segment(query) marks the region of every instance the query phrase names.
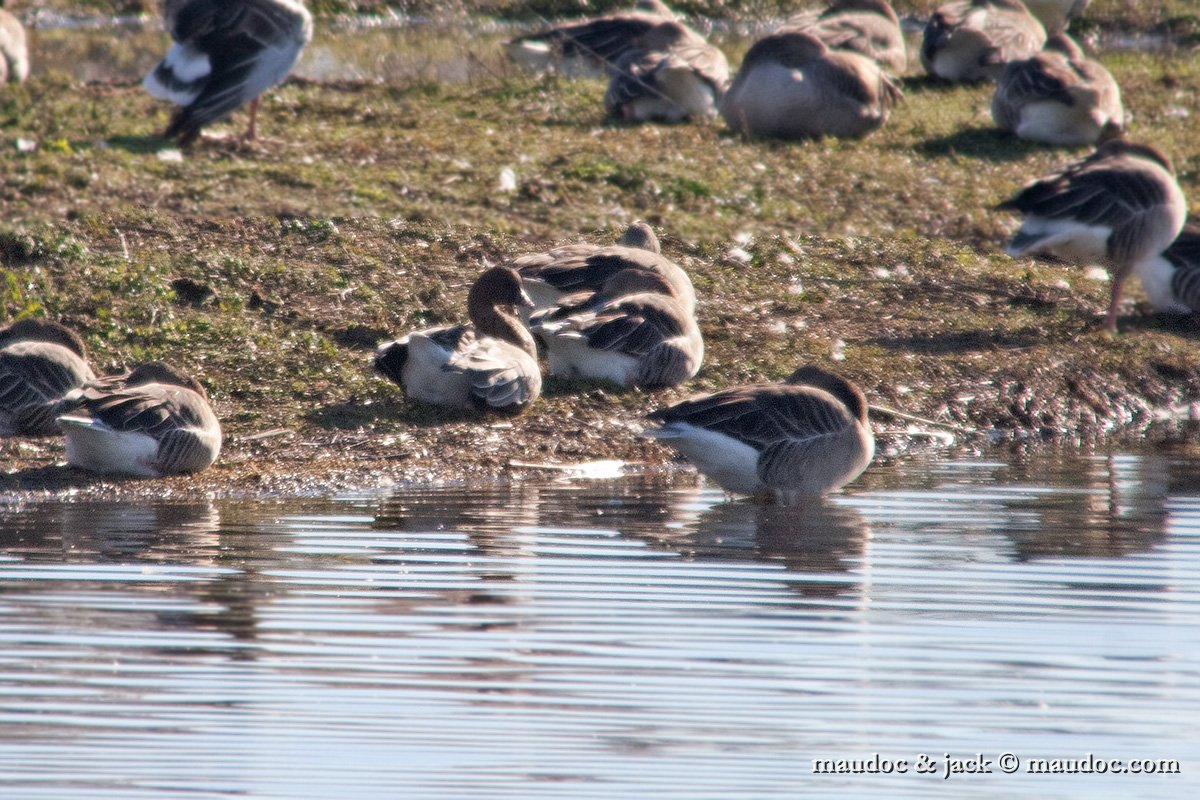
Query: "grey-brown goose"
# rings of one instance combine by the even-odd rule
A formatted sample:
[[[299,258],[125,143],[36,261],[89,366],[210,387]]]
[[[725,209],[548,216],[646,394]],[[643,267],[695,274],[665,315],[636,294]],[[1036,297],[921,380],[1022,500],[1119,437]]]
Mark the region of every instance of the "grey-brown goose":
[[[870,58],[894,76],[902,75],[907,67],[907,47],[898,16],[887,0],[839,0],[818,15],[806,14],[793,16],[782,28],[806,31],[814,35],[833,50],[848,50]]]
[[[24,319],[0,330],[0,437],[20,435],[47,435],[60,433],[55,421],[58,402],[66,395],[95,377],[88,364],[84,343],[75,332],[57,323],[38,319]]]
[[[695,318],[680,303],[670,282],[661,274],[634,268],[616,273],[596,294],[576,296],[573,304],[541,311],[530,317],[530,328],[545,344],[550,373],[557,376],[606,380],[625,388],[655,389],[679,384],[694,376],[702,365],[704,350],[703,339]]]
[[[639,0],[632,10],[552,26],[511,40],[506,47],[509,57],[517,63],[537,71],[554,70],[573,76],[595,76],[608,75],[619,59],[628,51],[642,46],[644,37],[662,23],[678,23],[672,11],[659,0]],[[703,37],[693,32],[696,40],[703,41]]]
[[[9,82],[25,82],[29,73],[29,59],[26,35],[23,27],[18,18],[0,6],[0,85]]]
[[[631,121],[658,121],[672,123],[717,116],[720,99],[729,78],[728,64],[722,50],[702,40],[697,41],[683,25],[673,23],[661,25],[638,47],[627,52],[616,61],[604,99],[606,111],[611,116]]]
[[[659,427],[649,428],[643,434],[664,441],[685,456],[699,471],[730,492],[757,495],[772,495],[781,502],[789,504],[834,490],[855,479],[870,463],[874,454],[874,438],[868,420],[868,406],[862,391],[845,377],[812,366],[799,368],[785,383],[741,386],[691,398],[647,415]]]
[[[256,117],[261,94],[285,79],[312,35],[312,18],[300,0],[162,0],[164,25],[175,42],[162,61],[144,78],[143,85],[152,96],[180,105],[163,135],[187,146],[196,139],[203,127],[224,118],[247,101],[251,103],[249,123],[244,139],[255,139]]]
[[[536,310],[561,305],[566,295],[597,292],[617,273],[631,268],[659,274],[671,285],[676,298],[688,314],[694,313],[696,302],[695,290],[687,273],[670,259],[661,254],[659,241],[651,228],[643,222],[635,222],[622,235],[615,246],[601,246],[586,244],[565,245],[546,252],[527,255],[513,261],[512,265],[519,273]]]
[[[1081,15],[1089,4],[1089,0],[1024,0],[1025,4],[1032,15],[1040,21],[1048,32],[1061,32],[1065,30],[1071,20]]]
[[[376,370],[402,387],[410,400],[457,409],[517,413],[527,408],[540,396],[542,380],[536,357],[536,343],[519,319],[506,309],[532,305],[517,272],[508,267],[494,267],[484,272],[471,287],[467,302],[470,324],[424,329],[379,346],[373,359]]]
[[[56,420],[66,436],[66,457],[70,465],[97,473],[149,477],[195,472],[211,466],[220,454],[222,439],[220,424],[210,405],[205,391],[198,381],[165,362],[155,361],[140,365],[126,375],[95,380],[68,395],[60,404],[61,413]]]
[[[1100,138],[1124,129],[1124,114],[1119,87],[1110,72],[1098,62],[1088,58],[1068,35],[1060,33],[1050,37],[1044,50],[1027,59],[1010,62],[999,77],[992,103],[992,116],[998,127],[1027,140],[1062,146],[1075,146],[1096,143]]]
[[[1009,61],[1028,58],[1042,49],[1046,39],[1045,29],[1020,0],[958,0],[938,7],[926,25],[921,50],[922,65],[930,75],[952,82],[973,82],[997,79]]]
[[[1117,139],[1105,142],[1089,156],[1048,177],[1036,181],[997,207],[1022,213],[1024,220],[1007,247],[1013,257],[1047,252],[1074,263],[1106,265],[1112,275],[1110,304],[1103,324],[1109,331],[1116,331],[1116,320],[1124,282],[1131,271],[1140,271],[1144,262],[1167,250],[1184,225],[1188,204],[1175,178],[1170,160],[1158,148]]]
[[[785,30],[765,37],[751,47],[722,101],[721,114],[732,129],[747,135],[791,139],[812,138],[827,135],[839,137],[861,137],[884,124],[900,95],[899,90],[873,60],[854,52],[832,50],[809,32]]]
[[[1188,223],[1183,229],[1172,244],[1160,254],[1136,265],[1136,273],[1154,309],[1160,313],[1177,314],[1200,314],[1200,226]]]

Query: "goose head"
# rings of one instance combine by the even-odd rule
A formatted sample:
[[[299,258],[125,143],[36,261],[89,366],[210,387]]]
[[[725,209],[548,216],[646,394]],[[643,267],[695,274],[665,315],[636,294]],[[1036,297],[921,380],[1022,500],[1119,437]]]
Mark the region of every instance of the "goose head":
[[[636,221],[628,227],[617,241],[618,245],[626,247],[645,250],[657,254],[661,252],[659,240],[650,226],[643,221]]]

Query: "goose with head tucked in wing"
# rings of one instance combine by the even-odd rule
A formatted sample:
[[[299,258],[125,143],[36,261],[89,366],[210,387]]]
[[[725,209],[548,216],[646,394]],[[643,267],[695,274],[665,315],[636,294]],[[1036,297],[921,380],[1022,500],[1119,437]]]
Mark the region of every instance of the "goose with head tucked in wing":
[[[1009,61],[1028,58],[1042,49],[1046,40],[1045,29],[1020,0],[957,0],[937,8],[926,25],[920,53],[923,66],[929,75],[954,83],[995,80]]]
[[[525,288],[534,303],[533,311],[561,305],[564,295],[597,292],[617,273],[630,268],[660,274],[671,286],[676,299],[688,314],[693,313],[696,305],[695,291],[690,279],[684,270],[660,252],[660,243],[650,226],[641,221],[631,224],[615,245],[605,246],[586,244],[565,245],[546,252],[521,256],[510,265],[520,273]]]
[[[872,59],[893,76],[901,76],[907,68],[907,47],[899,18],[887,0],[840,0],[818,14],[802,14],[791,17],[782,28],[806,31],[817,37],[831,49],[852,51]]]
[[[1119,87],[1110,72],[1098,62],[1088,58],[1070,36],[1060,33],[1049,37],[1044,50],[1027,59],[1009,62],[998,79],[991,107],[993,119],[999,128],[1015,133],[1019,138],[1053,145],[1074,146],[1096,143],[1102,136],[1110,136],[1124,128],[1124,114]]]
[[[88,364],[84,343],[75,332],[58,323],[39,319],[22,319],[0,330],[0,438],[19,435],[47,435],[60,433],[55,421],[57,404],[65,395],[95,378]]]
[[[784,30],[756,42],[747,53],[721,104],[721,114],[732,129],[745,135],[790,139],[814,138],[823,136],[860,137],[882,126],[888,118],[892,107],[900,98],[900,91],[872,59],[854,52],[830,50],[822,41],[806,31]]]
[[[312,17],[300,0],[163,0],[162,7],[164,23],[174,42],[164,59],[144,78],[143,85],[152,96],[180,105],[163,135],[185,146],[196,140],[204,126],[222,119],[246,102],[251,102],[249,124],[243,139],[252,140],[256,137],[256,119],[261,93],[285,80],[312,35]]]
[[[874,437],[868,421],[868,404],[861,390],[846,377],[809,365],[799,369],[784,383],[741,386],[691,398],[648,414],[648,418],[659,425],[644,431],[644,435],[663,441],[684,455],[699,471],[733,494],[773,495],[780,503],[793,504],[804,498],[828,493],[857,478],[871,462],[874,454]]]
[[[647,34],[663,23],[680,24],[671,10],[659,0],[638,0],[633,9],[577,21],[560,23],[516,38],[507,43],[506,51],[511,61],[538,72],[551,70],[571,76],[607,76],[618,60],[629,50],[641,47]],[[696,41],[704,41],[698,33],[692,32]]]
[[[470,324],[425,329],[381,345],[374,355],[374,366],[377,371],[402,387],[410,400],[457,409],[519,414],[540,396],[542,382],[535,341],[516,315],[505,309],[532,306],[517,271],[506,267],[492,267],[479,277],[470,290],[467,301]]]
[[[60,402],[57,422],[66,437],[67,464],[93,472],[138,477],[160,477],[203,470],[215,462],[221,450],[222,436],[220,424],[209,403],[206,392],[198,381],[168,363],[153,361],[139,366],[126,375],[97,379],[70,393]]]
[[[1123,285],[1130,272],[1141,272],[1144,263],[1169,248],[1184,225],[1188,205],[1167,156],[1153,146],[1116,139],[1103,143],[1091,155],[1046,178],[1033,182],[997,208],[1024,214],[1023,222],[1006,249],[1012,257],[1048,253],[1072,262],[1084,264],[1103,263],[1112,273],[1110,305],[1103,324],[1108,331],[1115,331]]]
[[[538,311],[530,319],[530,329],[545,343],[550,373],[557,376],[606,380],[625,388],[653,389],[676,385],[694,376],[702,365],[704,349],[703,340],[696,320],[679,301],[672,284],[661,274],[634,268],[618,272],[596,293],[583,292],[565,300],[571,304]]]

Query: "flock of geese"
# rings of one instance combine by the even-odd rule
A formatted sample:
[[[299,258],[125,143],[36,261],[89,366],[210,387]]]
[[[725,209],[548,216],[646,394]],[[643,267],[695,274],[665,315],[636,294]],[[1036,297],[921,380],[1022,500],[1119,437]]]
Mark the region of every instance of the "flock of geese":
[[[1057,145],[1095,145],[1094,153],[1023,189],[998,207],[1024,215],[1007,251],[1014,257],[1048,253],[1072,262],[1104,264],[1111,272],[1111,300],[1103,325],[1115,332],[1122,290],[1130,274],[1138,276],[1156,310],[1177,313],[1200,311],[1200,230],[1184,226],[1188,206],[1167,157],[1156,148],[1124,139],[1125,115],[1118,86],[1064,31],[1085,0],[954,0],[935,11],[925,27],[919,58],[928,74],[946,82],[995,81],[992,114],[997,126],[1022,138]],[[469,291],[465,324],[415,331],[378,347],[373,366],[417,402],[492,413],[519,413],[538,400],[542,386],[541,350],[549,375],[605,380],[626,388],[645,390],[679,385],[696,375],[705,356],[694,288],[686,272],[662,253],[652,228],[635,222],[614,245],[571,244],[485,270]],[[725,56],[657,0],[640,0],[634,10],[548,28],[510,41],[508,55],[534,68],[607,75],[606,110],[625,120],[674,122],[720,115],[733,130],[757,138],[860,137],[884,124],[900,96],[899,79],[909,61],[899,19],[886,0],[840,0],[824,11],[797,15],[751,46],[731,81]],[[26,319],[0,331],[0,436],[64,433],[68,463],[97,472],[157,476],[203,469],[217,460],[221,430],[199,382],[160,361],[144,365],[123,376],[96,378],[78,335],[53,322]],[[771,495],[785,504],[833,490],[856,478],[873,458],[874,443],[862,390],[840,375],[806,365],[781,384],[734,387],[653,411],[645,434],[670,444],[728,492]],[[190,145],[207,125],[251,101],[250,139],[259,96],[286,76],[312,34],[312,19],[299,0],[164,0],[164,22],[175,43],[143,82],[149,93],[179,105],[164,135]],[[20,27],[0,13],[0,67],[18,81],[28,73]]]

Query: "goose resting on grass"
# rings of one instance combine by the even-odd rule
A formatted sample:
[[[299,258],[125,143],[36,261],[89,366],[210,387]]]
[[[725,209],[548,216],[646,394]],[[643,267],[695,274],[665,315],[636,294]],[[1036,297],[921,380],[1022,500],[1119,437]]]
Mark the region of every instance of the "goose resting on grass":
[[[834,50],[847,50],[870,58],[893,76],[901,76],[907,68],[907,46],[898,16],[887,0],[839,0],[818,15],[804,14],[792,16],[782,28],[809,32]]]
[[[1177,182],[1169,158],[1156,148],[1117,139],[1103,143],[1095,152],[1058,173],[1033,182],[997,208],[1023,213],[1024,220],[1006,249],[1012,257],[1048,253],[1078,264],[1104,264],[1112,274],[1110,303],[1103,327],[1114,333],[1124,281],[1131,272],[1142,273],[1146,262],[1167,250],[1184,225],[1188,204]]]
[[[631,49],[641,47],[645,35],[662,23],[678,24],[672,11],[659,0],[639,0],[632,10],[551,26],[536,32],[515,38],[506,44],[506,52],[511,60],[534,71],[555,69],[568,75],[597,77],[607,75],[622,55]],[[704,38],[693,32],[699,42]]]
[[[193,378],[164,362],[154,361],[139,366],[126,375],[95,380],[67,395],[61,403],[57,421],[66,437],[66,457],[70,465],[93,472],[138,477],[160,477],[203,470],[215,462],[221,450],[222,431],[202,386]]]
[[[300,0],[163,0],[164,25],[175,42],[164,58],[144,79],[143,85],[152,96],[180,105],[163,135],[185,147],[197,139],[203,127],[222,119],[249,100],[251,104],[248,128],[242,138],[252,140],[256,139],[256,116],[262,92],[284,81],[312,34],[312,18]]]
[[[927,74],[951,82],[974,82],[997,79],[1009,61],[1028,58],[1042,49],[1046,40],[1045,29],[1020,0],[956,0],[937,8],[925,27],[921,51],[921,60]]]
[[[95,378],[86,360],[86,349],[80,337],[73,331],[60,324],[40,319],[24,319],[0,330],[0,438],[18,435],[46,435],[60,433],[55,421],[57,405],[65,395]]]
[[[517,316],[505,310],[509,307],[532,307],[532,302],[523,289],[519,273],[507,267],[494,267],[484,272],[470,289],[467,302],[470,324],[424,329],[379,346],[374,357],[374,366],[377,371],[402,387],[410,400],[457,409],[517,413],[524,410],[539,397],[542,383],[535,342]]]
[[[874,437],[868,422],[866,398],[858,387],[841,376],[810,365],[799,369],[784,383],[748,385],[694,397],[647,415],[660,426],[646,429],[644,435],[664,441],[691,461],[699,471],[733,494],[773,495],[780,503],[795,504],[801,499],[830,492],[857,478],[871,462],[874,454]]]
[[[1138,264],[1137,275],[1155,311],[1170,314],[1200,314],[1200,226],[1187,224],[1175,240],[1163,253]]]

